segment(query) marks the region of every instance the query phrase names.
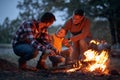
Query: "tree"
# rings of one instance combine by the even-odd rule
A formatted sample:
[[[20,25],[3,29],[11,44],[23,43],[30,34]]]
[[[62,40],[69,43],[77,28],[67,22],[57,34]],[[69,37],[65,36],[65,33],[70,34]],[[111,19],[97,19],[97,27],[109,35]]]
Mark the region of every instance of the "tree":
[[[2,25],[0,25],[0,33],[1,31],[0,38],[0,43],[11,43],[11,40],[15,31],[16,31],[16,28],[21,24],[21,20],[20,22],[19,18],[17,18],[14,20],[10,21],[8,17],[6,17]]]
[[[67,17],[71,16],[74,9],[79,8],[85,9],[84,10],[87,16],[92,17],[94,18],[99,16],[100,17],[104,17],[108,19],[110,24],[110,27],[109,25],[111,32],[112,38],[112,42],[113,44],[120,43],[120,24],[119,26],[120,20],[120,9],[119,11],[120,7],[120,1],[118,0],[66,0],[68,1],[60,0],[51,0],[53,1],[48,0],[44,0],[44,2],[48,2],[50,4],[47,4],[47,6],[51,6],[55,8],[53,8],[49,7],[54,11],[59,10],[63,11],[62,10],[66,9],[66,11],[68,15]]]
[[[111,32],[112,38],[112,42],[113,44],[120,43],[120,29],[119,26],[120,28],[119,22],[120,24],[120,14],[119,16],[120,12],[120,9],[119,11],[120,7],[120,1],[118,0],[96,0],[98,1],[94,0],[90,0],[87,13],[91,16],[98,16],[105,17],[109,20],[110,26],[109,25]]]
[[[22,0],[24,1],[19,1],[17,7],[20,11],[19,14],[20,19],[22,20],[35,19],[39,19],[42,13],[46,11],[45,9],[46,9],[46,4],[42,2],[44,1],[42,0]],[[47,12],[48,11],[50,10],[47,10]],[[47,7],[48,9],[48,5]]]
[[[120,43],[120,29],[119,25],[120,19],[120,14],[119,16],[120,12],[119,10],[120,8],[120,1],[118,0],[21,0],[20,2],[19,0],[17,7],[20,11],[19,13],[19,17],[16,19],[12,21],[7,24],[8,23],[4,23],[4,26],[9,24],[10,27],[11,25],[11,31],[9,32],[15,31],[15,30],[18,26],[23,20],[34,19],[39,19],[43,13],[44,12],[49,11],[53,12],[53,13],[57,11],[66,12],[67,16],[61,16],[65,19],[68,19],[72,14],[74,10],[74,9],[78,8],[82,8],[85,12],[86,16],[88,16],[94,18],[99,16],[100,17],[104,17],[108,19],[110,24],[111,33],[112,37],[112,42],[114,43],[118,43],[116,42]],[[2,24],[1,26],[3,26]]]
[[[8,43],[10,39],[9,36],[10,33],[9,32],[10,24],[9,26],[10,22],[10,21],[8,17],[6,17],[2,25],[1,24],[0,33],[1,31],[0,38],[0,43]]]

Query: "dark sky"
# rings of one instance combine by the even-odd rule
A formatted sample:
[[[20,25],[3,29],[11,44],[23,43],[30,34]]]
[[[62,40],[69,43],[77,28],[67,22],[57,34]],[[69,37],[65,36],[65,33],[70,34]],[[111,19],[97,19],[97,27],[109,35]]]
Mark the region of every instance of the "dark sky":
[[[15,19],[17,16],[19,11],[18,10],[16,7],[17,3],[17,1],[20,1],[18,0],[0,0],[0,23],[2,23],[5,18],[8,17],[9,17],[10,20]]]
[[[18,15],[19,11],[20,10],[16,8],[16,7],[18,3],[17,2],[21,0],[0,0],[0,24],[3,23],[4,19],[7,17],[9,17],[10,21],[11,20],[15,19]],[[55,13],[54,13],[56,17],[57,21],[56,19],[56,23],[55,21],[53,25],[56,25],[61,24],[61,25],[65,22],[62,20],[61,19],[60,15],[63,14],[67,14],[63,12],[57,12]]]

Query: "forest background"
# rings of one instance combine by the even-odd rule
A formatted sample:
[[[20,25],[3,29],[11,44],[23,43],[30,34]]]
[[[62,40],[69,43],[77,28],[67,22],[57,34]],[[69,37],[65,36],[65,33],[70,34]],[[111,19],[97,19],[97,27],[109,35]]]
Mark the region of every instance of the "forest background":
[[[80,8],[84,10],[85,12],[85,16],[89,18],[91,22],[91,31],[94,39],[103,40],[105,40],[112,45],[119,45],[120,43],[120,14],[120,1],[118,0],[19,0],[16,7],[19,9],[19,13],[17,18],[12,20],[9,19],[9,17],[6,17],[3,22],[3,23],[0,24],[0,43],[6,43],[10,44],[15,31],[23,21],[30,19],[39,19],[44,12],[48,11],[59,14],[61,12],[62,12],[65,13],[60,16],[61,18],[64,22],[72,16],[74,10],[78,8]],[[64,23],[59,24],[53,25],[48,29],[50,34],[55,33],[55,32],[61,25],[62,27]],[[70,34],[68,34],[67,36],[68,38]]]

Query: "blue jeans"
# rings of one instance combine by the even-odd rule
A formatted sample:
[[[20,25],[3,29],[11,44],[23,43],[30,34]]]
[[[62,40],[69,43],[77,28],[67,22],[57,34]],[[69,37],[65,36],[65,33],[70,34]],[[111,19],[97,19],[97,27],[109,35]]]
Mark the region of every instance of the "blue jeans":
[[[35,50],[35,48],[28,44],[19,44],[13,47],[13,49],[15,54],[21,57],[22,60],[26,61],[31,59],[35,57],[36,57],[36,56],[38,53],[39,52]]]

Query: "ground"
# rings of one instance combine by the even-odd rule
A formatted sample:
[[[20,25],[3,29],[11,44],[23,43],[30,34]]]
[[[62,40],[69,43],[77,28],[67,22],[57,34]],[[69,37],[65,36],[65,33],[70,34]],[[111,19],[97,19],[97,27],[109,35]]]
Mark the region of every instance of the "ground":
[[[58,72],[53,72],[50,70],[41,70],[37,72],[29,71],[22,71],[18,69],[18,65],[17,63],[18,57],[13,53],[12,48],[8,48],[10,47],[6,48],[0,48],[0,80],[114,80],[112,79],[116,80],[120,80],[120,73],[119,75],[120,69],[120,62],[119,64],[120,59],[116,57],[110,57],[110,66],[109,64],[110,71],[110,75],[97,75],[90,73],[83,73],[79,71],[74,72],[70,73]],[[32,64],[36,65],[37,59],[38,58],[34,59],[28,62],[28,65],[34,65]]]

